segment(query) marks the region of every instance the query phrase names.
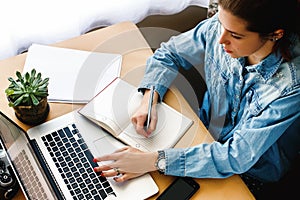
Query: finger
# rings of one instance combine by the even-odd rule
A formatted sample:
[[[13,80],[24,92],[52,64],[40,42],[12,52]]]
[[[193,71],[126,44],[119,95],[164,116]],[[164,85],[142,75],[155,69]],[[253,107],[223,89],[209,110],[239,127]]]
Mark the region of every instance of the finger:
[[[134,127],[136,127],[137,121],[136,117],[132,117],[131,120],[132,123]]]
[[[144,136],[147,136],[147,134],[145,130],[145,123],[147,119],[147,113],[145,114],[137,114],[136,116],[132,117],[132,120],[131,120],[134,126],[137,133]]]
[[[155,131],[157,123],[157,118],[155,117],[153,117],[150,122],[149,129],[148,127],[147,134],[148,138],[152,132]]]
[[[118,149],[113,153],[119,153],[124,151],[130,148],[128,146],[124,146],[126,147],[123,147],[119,149]]]
[[[120,182],[118,183],[123,182],[130,179],[125,175],[127,174],[121,176],[115,177],[113,178],[115,182]]]
[[[146,137],[148,137],[148,134],[145,130],[144,122],[140,123],[139,122],[136,126],[136,131],[137,133]]]
[[[156,108],[156,104],[154,104],[151,112],[151,119],[148,130],[147,129],[147,134],[150,135],[156,128],[157,122],[158,120]]]
[[[111,170],[112,168],[112,167],[105,165],[100,165],[102,166],[94,167],[94,171],[98,173],[102,172],[103,171]]]
[[[113,169],[106,171],[102,171],[101,176],[106,177],[111,177],[120,176],[121,174],[121,172],[114,169]]]
[[[109,161],[113,161],[117,160],[118,156],[118,154],[114,153],[110,154],[109,154],[94,158],[93,160],[94,162]]]
[[[138,177],[144,174],[132,173],[125,173],[119,176],[114,177],[114,180],[117,182],[122,182]]]

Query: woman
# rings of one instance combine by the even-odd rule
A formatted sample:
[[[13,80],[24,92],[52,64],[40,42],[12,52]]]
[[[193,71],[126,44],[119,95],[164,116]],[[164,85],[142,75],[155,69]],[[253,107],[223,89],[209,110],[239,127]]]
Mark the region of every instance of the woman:
[[[212,17],[200,23],[192,30],[172,38],[161,46],[148,61],[146,71],[139,90],[144,92],[144,97],[139,109],[132,118],[132,122],[135,126],[138,133],[147,137],[155,130],[156,123],[159,118],[156,114],[154,105],[149,130],[144,130],[144,123],[146,119],[150,86],[154,85],[156,90],[154,98],[154,104],[159,103],[178,72],[179,68],[189,69],[193,66],[204,66],[205,78],[207,88],[199,113],[199,117],[217,140],[210,144],[201,144],[193,147],[181,149],[176,148],[162,150],[158,152],[143,152],[131,147],[121,149],[110,155],[95,158],[95,161],[114,160],[111,164],[95,168],[95,171],[102,171],[102,176],[108,177],[115,176],[119,171],[122,176],[115,177],[115,181],[120,182],[139,176],[147,172],[158,170],[167,175],[182,176],[188,176],[198,178],[225,178],[239,173],[246,182],[254,183],[257,191],[262,183],[278,181],[286,172],[290,166],[291,161],[299,151],[299,145],[292,145],[291,140],[299,139],[299,133],[284,135],[286,129],[300,116],[300,54],[299,31],[296,24],[292,23],[297,17],[297,0],[219,0],[219,12]]]

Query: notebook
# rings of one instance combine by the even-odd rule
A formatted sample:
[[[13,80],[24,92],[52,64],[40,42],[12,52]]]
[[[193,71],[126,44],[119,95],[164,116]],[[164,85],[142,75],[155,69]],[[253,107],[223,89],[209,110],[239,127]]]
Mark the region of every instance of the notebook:
[[[116,140],[108,133],[94,124],[78,113],[78,109],[71,112],[32,128],[25,132],[0,112],[0,131],[1,139],[12,165],[24,194],[27,199],[99,199],[145,199],[157,193],[159,189],[149,173],[140,177],[121,183],[117,183],[111,178],[103,178],[93,171],[93,167],[104,163],[93,163],[91,159],[95,156],[99,156],[113,151],[125,145],[119,141]]]
[[[86,117],[93,122],[106,130],[115,137],[127,144],[145,151],[155,151],[172,147],[177,143],[194,122],[192,120],[163,102],[156,105],[157,109],[158,120],[156,130],[147,138],[141,135],[137,134],[133,125],[131,122],[131,116],[135,113],[139,106],[143,97],[142,93],[138,92],[137,88],[121,78],[116,78],[89,102],[79,110],[79,113]]]
[[[23,73],[30,71],[33,67],[39,72],[41,72],[44,78],[48,77],[50,78],[48,87],[49,91],[48,102],[62,102],[66,103],[70,102],[75,103],[86,103],[114,79],[120,76],[122,57],[120,54],[95,52],[86,51],[38,44],[34,44],[29,47],[23,70]]]

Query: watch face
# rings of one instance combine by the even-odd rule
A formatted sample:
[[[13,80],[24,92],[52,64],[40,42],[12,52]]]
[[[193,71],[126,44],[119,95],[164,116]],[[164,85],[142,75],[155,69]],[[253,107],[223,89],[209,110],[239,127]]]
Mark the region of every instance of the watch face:
[[[160,159],[158,162],[158,167],[160,170],[164,170],[166,165],[165,159]]]

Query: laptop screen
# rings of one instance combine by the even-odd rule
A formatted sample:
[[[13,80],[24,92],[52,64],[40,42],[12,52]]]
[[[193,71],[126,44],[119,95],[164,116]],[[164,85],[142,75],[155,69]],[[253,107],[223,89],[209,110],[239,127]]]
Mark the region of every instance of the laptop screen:
[[[16,178],[24,194],[27,199],[55,199],[55,196],[47,179],[30,145],[26,135],[26,132],[13,122],[0,111],[0,136],[2,145],[7,155],[7,159],[11,166],[16,176]]]

